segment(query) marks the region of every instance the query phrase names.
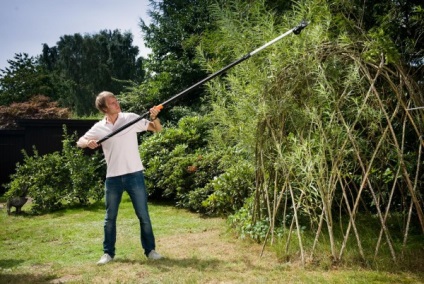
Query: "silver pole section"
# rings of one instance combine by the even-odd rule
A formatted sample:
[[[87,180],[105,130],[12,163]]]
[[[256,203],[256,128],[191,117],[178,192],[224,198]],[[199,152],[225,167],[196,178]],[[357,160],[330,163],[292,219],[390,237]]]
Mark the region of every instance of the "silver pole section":
[[[294,29],[292,29],[290,30],[276,38],[262,46],[253,51],[249,53],[250,55],[251,56],[252,56],[262,50],[273,44],[283,38],[292,33]]]

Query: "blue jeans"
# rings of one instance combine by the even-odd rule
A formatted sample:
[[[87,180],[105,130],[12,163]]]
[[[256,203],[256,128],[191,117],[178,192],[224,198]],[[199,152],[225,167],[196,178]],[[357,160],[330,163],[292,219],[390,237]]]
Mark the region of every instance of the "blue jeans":
[[[119,176],[106,178],[105,187],[105,200],[106,210],[104,226],[104,238],[103,245],[104,253],[106,253],[113,257],[115,256],[116,230],[116,223],[119,205],[121,201],[124,190],[126,190],[130,197],[136,214],[139,220],[140,226],[140,240],[146,256],[150,253],[150,251],[155,249],[155,240],[148,210],[147,199],[147,195],[143,173],[141,171]]]

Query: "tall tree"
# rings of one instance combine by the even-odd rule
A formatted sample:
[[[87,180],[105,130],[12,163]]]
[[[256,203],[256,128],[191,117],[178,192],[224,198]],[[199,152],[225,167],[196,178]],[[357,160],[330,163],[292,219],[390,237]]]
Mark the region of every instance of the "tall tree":
[[[216,1],[209,0],[170,0],[158,1],[150,0],[152,10],[148,12],[153,22],[148,25],[141,18],[140,26],[144,35],[145,43],[152,51],[146,63],[146,68],[148,72],[146,80],[142,86],[135,89],[132,93],[138,93],[137,96],[132,96],[132,105],[138,105],[140,109],[135,109],[137,112],[145,109],[150,105],[164,100],[181,91],[204,78],[207,74],[202,68],[196,58],[196,47],[199,45],[201,37],[209,30],[214,28],[214,24],[210,16],[209,6]],[[202,91],[200,89],[195,91],[198,94],[191,94],[190,99],[191,105]],[[140,92],[146,94],[143,96],[139,95]]]
[[[122,33],[118,30],[104,30],[92,35],[88,34],[82,36],[81,34],[67,35],[61,37],[56,46],[50,48],[46,45],[44,45],[41,61],[50,69],[54,71],[60,80],[61,96],[60,101],[62,105],[72,108],[79,115],[89,114],[94,111],[93,101],[96,94],[103,90],[109,90],[117,94],[121,92],[129,81],[135,81],[139,80],[138,76],[143,73],[136,69],[140,68],[140,59],[137,61],[138,47],[132,46],[132,33]]]
[[[23,102],[35,95],[45,95],[49,97],[55,97],[55,94],[52,81],[48,71],[43,68],[35,57],[31,57],[25,53],[19,53],[15,55],[13,60],[8,60],[9,66],[4,69],[0,69],[0,105],[8,105],[14,102]]]

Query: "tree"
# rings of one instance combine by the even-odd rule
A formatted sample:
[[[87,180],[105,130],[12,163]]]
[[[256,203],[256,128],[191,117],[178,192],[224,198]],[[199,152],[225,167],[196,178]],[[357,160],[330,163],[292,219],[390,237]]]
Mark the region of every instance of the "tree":
[[[61,37],[56,46],[50,48],[45,44],[43,48],[43,53],[40,59],[43,64],[50,70],[55,73],[59,81],[59,87],[61,91],[60,100],[61,104],[70,108],[79,115],[86,115],[95,111],[93,102],[96,94],[103,90],[108,90],[118,95],[130,81],[139,81],[143,73],[136,69],[141,68],[140,59],[137,61],[138,47],[132,46],[132,33],[122,33],[118,30],[104,30],[94,35],[87,34],[83,36],[81,34],[67,35]]]
[[[0,69],[0,105],[8,105],[14,102],[23,102],[35,95],[43,95],[54,98],[56,95],[51,77],[47,70],[40,65],[37,58],[31,57],[25,53],[19,53],[14,55],[14,60],[9,60],[7,61],[10,66],[5,69]]]
[[[423,53],[424,47],[424,11],[422,1],[418,0],[403,0],[389,1],[385,0],[369,1],[354,0],[349,2],[343,1],[335,1],[330,7],[335,18],[343,18],[336,23],[348,25],[351,32],[365,32],[377,42],[384,43],[381,41],[392,42],[396,47],[396,52],[400,55],[399,59],[406,63],[414,77],[419,82],[424,75],[424,57]]]
[[[128,104],[139,106],[133,111],[141,111],[172,96],[208,76],[196,58],[196,49],[203,35],[214,28],[214,23],[210,16],[209,6],[216,1],[208,0],[194,0],[186,1],[178,0],[150,1],[152,10],[148,12],[153,22],[148,25],[140,18],[140,26],[144,35],[145,43],[152,51],[145,64],[148,71],[144,85],[131,89],[124,99],[129,100]],[[204,90],[201,89],[194,91],[189,100],[192,107]]]

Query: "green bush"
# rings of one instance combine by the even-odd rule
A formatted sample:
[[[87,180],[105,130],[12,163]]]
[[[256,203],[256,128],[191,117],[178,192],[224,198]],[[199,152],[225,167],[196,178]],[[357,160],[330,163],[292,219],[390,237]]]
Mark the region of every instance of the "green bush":
[[[5,185],[7,191],[5,197],[20,196],[25,188],[29,191],[27,195],[32,199],[32,209],[33,213],[42,213],[56,210],[65,206],[82,205],[88,205],[91,201],[96,202],[103,198],[103,178],[104,172],[102,168],[101,156],[98,152],[91,156],[85,155],[83,151],[75,146],[76,138],[76,134],[69,136],[66,131],[66,126],[64,130],[63,150],[44,155],[39,155],[37,149],[33,149],[34,153],[31,157],[23,150],[24,158],[23,162],[17,164],[16,172],[11,175],[11,182]]]
[[[234,229],[241,238],[245,239],[251,239],[257,242],[263,242],[265,239],[270,226],[269,217],[265,217],[261,219],[256,219],[256,221],[252,221],[255,219],[252,214],[254,205],[254,197],[252,196],[247,199],[243,206],[238,211],[233,214],[229,215],[227,221],[230,226]]]
[[[254,170],[253,166],[245,161],[241,160],[236,164],[235,164],[220,175],[216,177],[209,183],[205,186],[213,193],[209,195],[207,199],[202,202],[202,206],[210,213],[225,215],[233,213],[242,207],[247,197],[251,195],[255,187],[254,174]]]
[[[62,195],[64,190],[62,183],[66,176],[65,168],[61,164],[62,159],[58,151],[51,154],[40,156],[34,146],[34,152],[33,156],[29,156],[23,149],[24,159],[22,164],[18,163],[16,171],[11,177],[11,182],[6,185],[6,197],[18,196],[22,193],[23,189],[28,189],[27,195],[32,198],[32,208],[33,212],[38,213],[45,211],[51,211],[56,210],[62,207]]]
[[[65,201],[70,204],[75,204],[88,205],[91,200],[95,202],[101,200],[104,195],[104,187],[105,163],[102,154],[99,152],[95,152],[92,156],[84,155],[84,150],[76,147],[76,135],[68,136],[66,134],[66,129],[64,129],[65,133],[63,143],[63,149],[61,153],[63,161],[63,165],[67,171],[67,175],[66,179],[67,183]]]
[[[146,169],[145,173],[147,186],[150,194],[156,196],[171,198],[175,198],[179,192],[184,192],[190,185],[193,182],[189,167],[193,166],[200,154],[207,144],[207,131],[209,127],[209,122],[206,118],[197,116],[187,117],[181,119],[176,127],[165,127],[162,132],[151,136],[144,140],[140,146],[140,154]]]
[[[248,197],[254,187],[254,169],[240,153],[230,147],[222,150],[215,150],[207,144],[211,123],[208,117],[193,116],[182,118],[176,127],[165,127],[162,132],[148,137],[140,146],[140,155],[146,167],[146,181],[149,192],[153,197],[157,197],[173,199],[179,207],[198,212],[216,215],[224,215],[235,212],[243,205],[244,199]]]
[[[207,213],[202,203],[213,193],[208,186],[209,182],[223,173],[220,165],[220,161],[222,157],[222,153],[213,151],[209,152],[203,149],[193,154],[192,164],[187,167],[186,171],[189,175],[187,186],[179,191],[177,196],[178,200],[178,205],[196,212]],[[215,212],[212,209],[211,213]]]

